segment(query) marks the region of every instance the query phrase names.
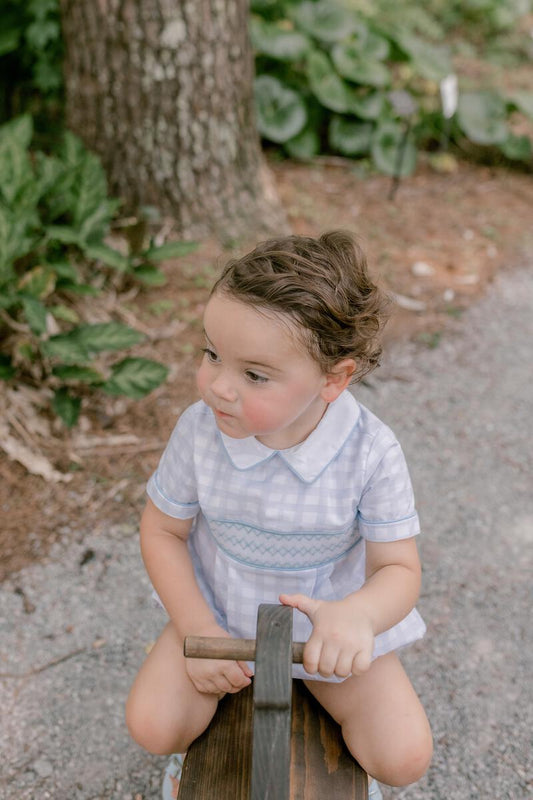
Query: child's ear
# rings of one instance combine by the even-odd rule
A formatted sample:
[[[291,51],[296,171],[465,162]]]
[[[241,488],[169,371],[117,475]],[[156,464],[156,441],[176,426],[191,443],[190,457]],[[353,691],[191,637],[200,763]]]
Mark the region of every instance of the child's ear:
[[[333,402],[349,384],[356,369],[356,363],[354,359],[350,358],[346,358],[338,362],[325,376],[326,381],[322,390],[321,395],[324,400],[329,403]]]

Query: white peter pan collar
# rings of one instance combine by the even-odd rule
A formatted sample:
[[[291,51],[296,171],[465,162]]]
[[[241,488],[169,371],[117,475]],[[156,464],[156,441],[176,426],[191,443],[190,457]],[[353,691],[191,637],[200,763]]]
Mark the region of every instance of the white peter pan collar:
[[[346,390],[331,404],[315,429],[302,443],[285,450],[273,450],[260,442],[254,436],[241,439],[233,438],[219,431],[224,447],[234,467],[240,470],[247,470],[278,455],[303,482],[310,483],[316,479],[335,457],[358,421],[361,412],[358,404],[354,397]]]

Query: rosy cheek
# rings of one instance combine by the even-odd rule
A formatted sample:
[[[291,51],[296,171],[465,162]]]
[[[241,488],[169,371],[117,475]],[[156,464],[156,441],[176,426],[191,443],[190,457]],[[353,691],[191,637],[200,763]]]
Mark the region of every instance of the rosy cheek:
[[[277,409],[273,408],[272,403],[261,402],[257,401],[243,403],[242,410],[242,414],[251,430],[262,431],[267,430],[271,427],[276,424]]]

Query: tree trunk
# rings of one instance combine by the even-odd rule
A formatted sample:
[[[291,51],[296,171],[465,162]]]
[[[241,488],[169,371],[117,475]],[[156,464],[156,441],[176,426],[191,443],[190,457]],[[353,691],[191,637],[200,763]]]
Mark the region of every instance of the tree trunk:
[[[68,124],[102,160],[108,175],[111,191],[124,199],[126,210],[135,211],[141,206],[153,206],[173,217],[180,235],[197,238],[212,230],[224,237],[283,229],[286,224],[270,174],[264,164],[253,110],[253,61],[248,34],[248,2],[244,0],[60,0],[66,53],[65,70]]]

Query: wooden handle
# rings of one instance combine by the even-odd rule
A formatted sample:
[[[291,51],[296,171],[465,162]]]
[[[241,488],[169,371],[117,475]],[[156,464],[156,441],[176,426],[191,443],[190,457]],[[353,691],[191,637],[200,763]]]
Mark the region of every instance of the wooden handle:
[[[201,658],[246,661],[255,661],[256,649],[256,641],[252,639],[239,639],[191,636],[187,636],[184,642],[184,656],[191,658]],[[298,664],[303,664],[303,651],[305,646],[305,642],[292,642],[292,662]]]

